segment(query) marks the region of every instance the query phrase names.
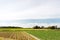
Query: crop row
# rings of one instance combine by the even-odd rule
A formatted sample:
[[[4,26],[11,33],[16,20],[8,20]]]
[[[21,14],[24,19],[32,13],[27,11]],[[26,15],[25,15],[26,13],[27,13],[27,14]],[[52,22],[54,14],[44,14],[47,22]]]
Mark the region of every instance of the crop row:
[[[36,40],[34,38],[24,32],[0,32],[0,37],[13,39],[16,40]]]

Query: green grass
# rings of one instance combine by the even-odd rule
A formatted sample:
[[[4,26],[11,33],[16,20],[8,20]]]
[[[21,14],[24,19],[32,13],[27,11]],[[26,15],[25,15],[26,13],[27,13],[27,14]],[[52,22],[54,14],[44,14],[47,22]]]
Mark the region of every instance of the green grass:
[[[42,40],[60,40],[60,30],[31,30],[27,31],[27,32],[37,37]]]

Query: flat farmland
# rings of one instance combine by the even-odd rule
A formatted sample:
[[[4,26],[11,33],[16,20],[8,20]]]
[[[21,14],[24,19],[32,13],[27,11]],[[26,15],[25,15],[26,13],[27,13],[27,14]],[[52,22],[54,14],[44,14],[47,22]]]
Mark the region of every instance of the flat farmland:
[[[55,31],[54,29],[52,30],[46,29],[48,30],[28,30],[27,32],[37,37],[42,40],[60,40],[60,30],[56,29]]]
[[[21,32],[0,32],[0,40],[37,40],[25,32],[23,31],[19,31]]]
[[[51,29],[53,30],[49,29],[0,29],[0,40],[6,40],[4,39],[11,40],[38,40],[38,39],[41,40],[60,40],[60,28],[59,30],[57,29]],[[30,36],[31,33],[32,36]],[[32,37],[33,36],[35,37]],[[37,39],[36,39],[36,38],[37,38]]]

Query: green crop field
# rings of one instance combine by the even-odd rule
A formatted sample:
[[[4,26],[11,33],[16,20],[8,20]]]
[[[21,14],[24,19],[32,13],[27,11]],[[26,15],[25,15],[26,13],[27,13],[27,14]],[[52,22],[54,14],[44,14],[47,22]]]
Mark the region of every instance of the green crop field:
[[[31,30],[27,31],[27,32],[37,37],[42,40],[60,40],[60,30]]]

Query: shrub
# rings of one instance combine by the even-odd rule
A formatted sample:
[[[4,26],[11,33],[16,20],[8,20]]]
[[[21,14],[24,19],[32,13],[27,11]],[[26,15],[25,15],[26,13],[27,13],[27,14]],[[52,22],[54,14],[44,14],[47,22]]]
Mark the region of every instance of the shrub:
[[[37,25],[32,28],[34,29],[40,29],[40,26],[37,26]]]
[[[44,29],[44,26],[39,27],[42,29]]]
[[[57,29],[57,26],[50,26],[48,27],[46,28],[48,29]]]

